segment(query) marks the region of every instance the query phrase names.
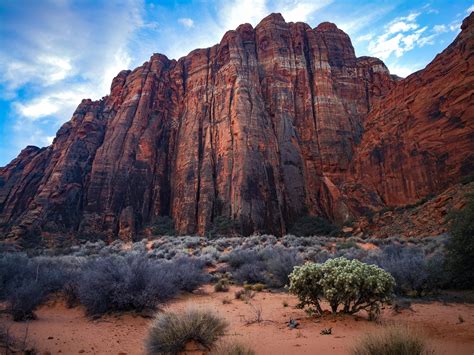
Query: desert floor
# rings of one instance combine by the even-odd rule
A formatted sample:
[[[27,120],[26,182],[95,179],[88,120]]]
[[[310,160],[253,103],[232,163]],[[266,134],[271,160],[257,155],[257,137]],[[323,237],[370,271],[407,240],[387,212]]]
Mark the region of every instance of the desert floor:
[[[230,323],[229,331],[224,340],[235,340],[249,345],[259,354],[347,354],[359,336],[382,327],[381,323],[392,323],[405,324],[422,333],[437,354],[474,354],[474,304],[432,302],[412,304],[412,310],[405,310],[396,315],[390,308],[385,309],[378,323],[367,321],[364,316],[326,316],[322,319],[309,318],[304,311],[294,308],[298,301],[295,297],[282,292],[278,293],[266,292],[257,293],[249,303],[234,299],[235,287],[225,293],[214,293],[212,286],[205,286],[194,294],[184,296],[166,305],[165,309],[178,310],[190,307],[216,311]],[[38,349],[40,354],[75,354],[79,353],[94,354],[144,354],[144,342],[151,319],[129,314],[117,316],[108,316],[95,320],[86,319],[81,308],[66,309],[62,301],[56,300],[43,306],[36,312],[39,319],[26,323],[17,323],[10,321],[6,315],[1,315],[0,322],[9,327],[12,333],[21,338],[27,330],[29,341]],[[300,325],[297,329],[289,329],[287,323],[290,318],[297,319]],[[255,309],[261,309],[262,322],[254,322],[256,317]],[[332,327],[332,335],[320,335],[321,329]],[[223,304],[224,297],[231,300],[231,304]],[[283,306],[284,302],[288,303],[287,307]]]

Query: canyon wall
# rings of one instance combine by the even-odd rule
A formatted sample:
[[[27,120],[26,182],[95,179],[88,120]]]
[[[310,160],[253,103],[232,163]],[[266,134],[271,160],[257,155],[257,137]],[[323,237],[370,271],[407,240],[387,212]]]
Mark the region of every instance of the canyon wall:
[[[52,145],[46,148],[27,147],[18,157],[0,171],[0,223],[6,235],[23,238],[46,231],[103,235],[109,238],[131,239],[144,225],[154,222],[159,216],[171,216],[179,233],[205,233],[219,215],[235,220],[244,234],[256,231],[283,234],[297,218],[306,214],[321,215],[341,223],[368,206],[410,203],[449,184],[472,171],[473,132],[472,87],[472,16],[465,21],[463,33],[424,70],[400,82],[391,75],[382,61],[368,57],[356,57],[349,36],[331,23],[322,23],[314,29],[303,23],[286,23],[280,14],[271,14],[254,27],[246,24],[226,33],[219,44],[207,49],[198,49],[176,61],[157,53],[134,71],[121,71],[113,81],[110,94],[99,101],[83,100],[70,120],[61,127]]]

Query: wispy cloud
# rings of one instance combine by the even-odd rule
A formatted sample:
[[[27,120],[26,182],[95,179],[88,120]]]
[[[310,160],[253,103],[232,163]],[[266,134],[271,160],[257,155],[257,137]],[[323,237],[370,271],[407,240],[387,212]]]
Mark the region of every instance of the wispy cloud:
[[[47,127],[56,127],[70,118],[72,113],[83,98],[98,99],[108,93],[111,80],[119,71],[132,65],[132,58],[127,44],[133,33],[143,27],[151,28],[155,25],[143,21],[141,15],[141,0],[122,0],[120,4],[109,2],[98,3],[93,7],[78,8],[69,1],[44,1],[40,2],[24,0],[20,2],[2,2],[0,9],[2,16],[0,27],[0,35],[2,39],[2,48],[0,52],[0,66],[5,69],[0,72],[1,98],[10,100],[14,114],[11,116],[15,144],[21,145],[25,143],[41,145],[49,144],[51,132]]]
[[[187,28],[192,28],[194,25],[194,21],[190,18],[179,18],[178,21],[180,24]]]
[[[432,44],[436,34],[426,35],[427,26],[421,27],[417,22],[420,13],[414,12],[406,16],[396,18],[387,24],[383,33],[371,40],[368,45],[368,49],[371,54],[384,60],[393,55],[400,58],[404,53],[412,50],[416,47],[422,47],[429,44]]]
[[[435,25],[433,28],[433,32],[438,33],[443,33],[448,32],[448,27],[445,25]]]

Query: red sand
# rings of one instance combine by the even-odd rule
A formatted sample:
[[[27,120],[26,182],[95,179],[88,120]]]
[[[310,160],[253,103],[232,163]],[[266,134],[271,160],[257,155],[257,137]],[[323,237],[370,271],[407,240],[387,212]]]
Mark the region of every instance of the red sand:
[[[356,339],[364,333],[378,329],[382,325],[367,321],[363,318],[346,316],[328,317],[321,320],[308,318],[304,311],[295,308],[297,301],[295,297],[282,293],[259,292],[250,302],[257,308],[261,307],[263,322],[259,323],[247,324],[255,315],[250,305],[234,298],[235,287],[229,293],[214,293],[212,287],[206,286],[201,294],[188,295],[167,304],[166,309],[177,310],[189,307],[214,310],[229,321],[230,327],[226,340],[234,339],[249,345],[259,354],[348,354]],[[1,319],[17,336],[21,336],[28,325],[28,337],[40,352],[71,354],[83,353],[94,354],[144,354],[143,344],[147,334],[147,328],[151,320],[128,314],[119,316],[106,316],[98,320],[91,320],[85,317],[82,308],[67,309],[60,300],[41,307],[37,312],[38,319],[27,323],[12,323],[4,314]],[[381,322],[394,322],[408,325],[424,333],[430,345],[436,350],[436,354],[458,355],[474,353],[474,306],[463,304],[444,304],[436,302],[427,304],[416,304],[412,306],[413,311],[407,310],[395,315],[389,309],[385,310],[381,318]],[[290,317],[300,321],[300,329],[289,329],[286,324]],[[320,335],[321,329],[332,327],[332,335]],[[232,304],[222,304],[224,298],[230,299]],[[460,314],[465,322],[458,322]],[[288,302],[288,307],[283,306],[284,301]]]

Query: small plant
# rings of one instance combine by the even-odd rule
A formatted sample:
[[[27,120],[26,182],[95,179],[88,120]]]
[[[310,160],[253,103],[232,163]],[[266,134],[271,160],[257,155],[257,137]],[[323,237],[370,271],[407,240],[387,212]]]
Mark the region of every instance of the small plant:
[[[235,299],[244,301],[246,302],[253,298],[255,296],[255,292],[252,291],[251,288],[249,289],[241,289],[235,292]]]
[[[357,260],[348,260],[342,257],[329,260],[322,264],[310,263],[295,267],[290,277],[290,284],[289,289],[290,293],[297,295],[300,301],[299,305],[300,309],[306,306],[315,307],[315,311],[319,314],[324,313],[320,303],[323,297],[329,302],[332,312],[337,313],[339,306],[342,306],[342,312],[352,314],[362,310],[370,311],[382,303],[390,301],[395,283],[391,275],[377,266],[365,264]]]
[[[249,291],[253,289],[253,285],[244,283],[243,287],[245,289],[243,290]]]
[[[253,315],[252,319],[246,320],[246,324],[248,325],[256,323],[260,323],[264,321],[262,314],[263,312],[262,307],[259,305],[255,305],[249,302],[250,303],[248,303],[252,311],[252,315]]]
[[[331,335],[332,333],[332,329],[331,327],[329,328],[323,328],[320,332],[321,335]]]
[[[252,290],[258,292],[260,292],[264,290],[265,289],[265,285],[261,283],[257,283],[252,286]]]
[[[230,304],[233,302],[227,297],[226,297],[222,300],[222,304],[227,305],[225,304]]]
[[[458,321],[460,324],[465,322],[464,318],[460,315],[458,317]]]
[[[431,354],[424,341],[413,329],[409,329],[405,327],[395,326],[390,326],[376,333],[369,333],[364,336],[352,350],[352,355],[378,355],[382,354],[397,355],[424,355]]]
[[[289,304],[288,303],[285,299],[282,303],[283,307],[286,307],[284,308],[288,307]]]
[[[217,292],[228,292],[229,290],[229,282],[227,279],[223,278],[222,277],[214,286],[214,291]]]
[[[170,312],[158,314],[151,325],[146,343],[147,352],[151,355],[160,354],[176,354],[185,350],[186,345],[191,342],[195,342],[209,351],[211,351],[216,342],[225,332],[228,326],[227,322],[216,315],[209,311],[195,310],[188,310],[182,313],[176,313]]]

